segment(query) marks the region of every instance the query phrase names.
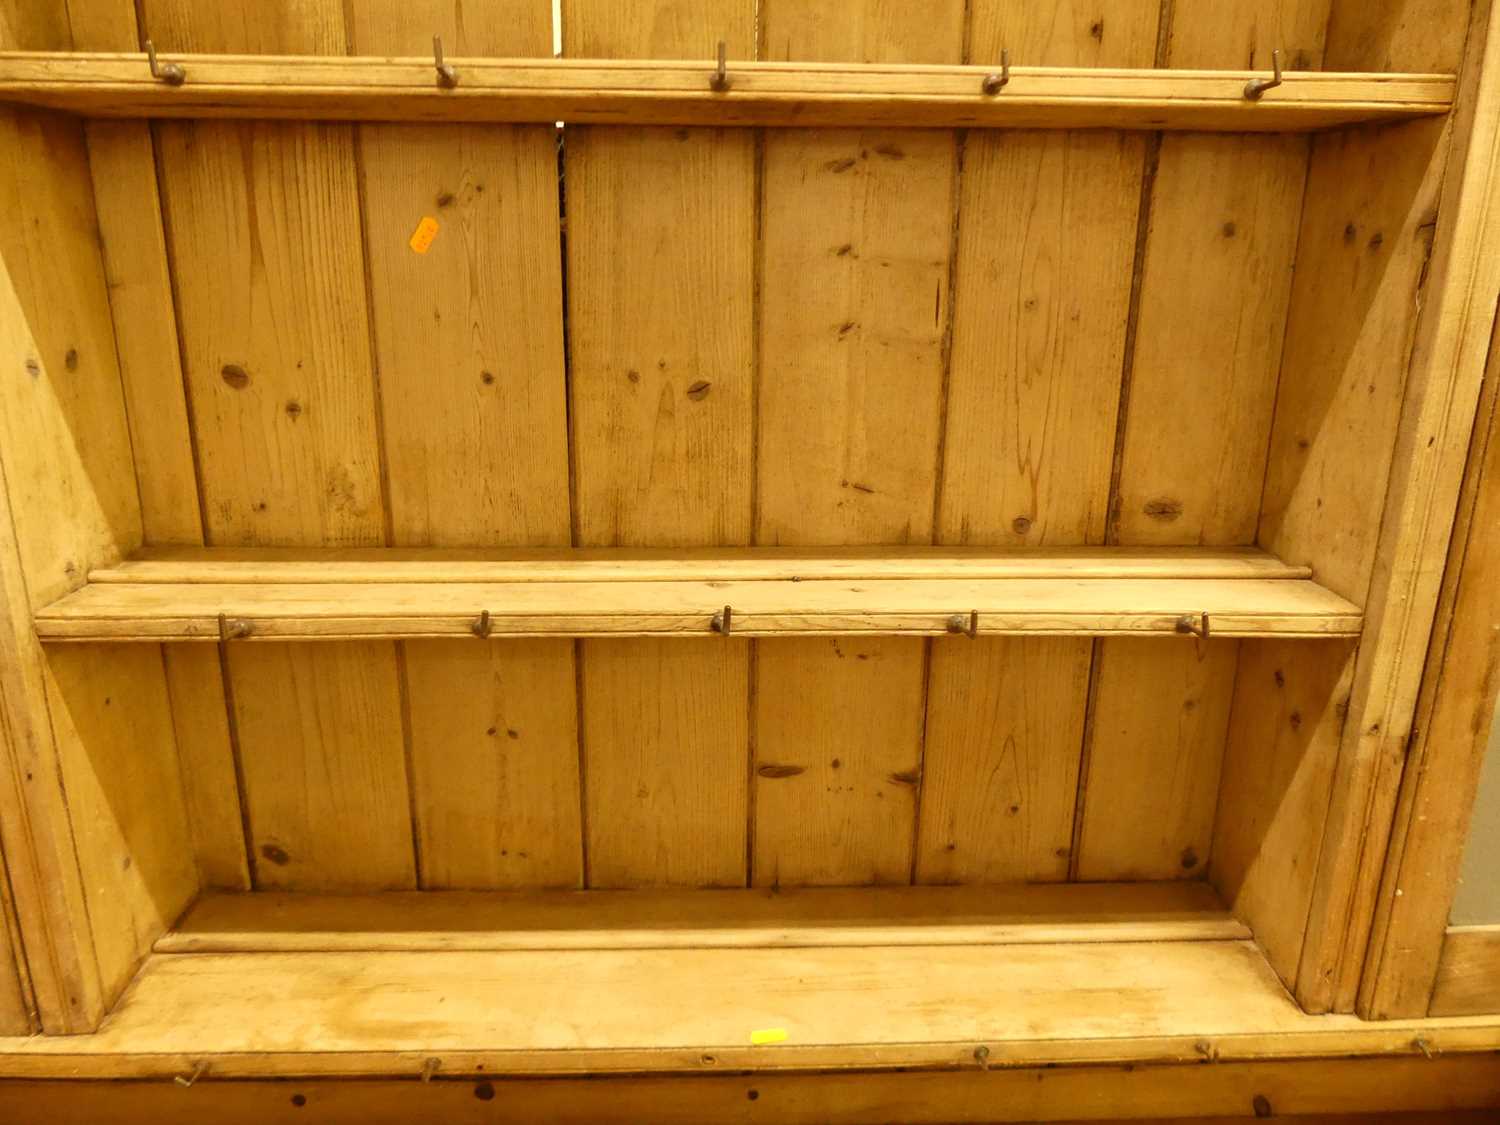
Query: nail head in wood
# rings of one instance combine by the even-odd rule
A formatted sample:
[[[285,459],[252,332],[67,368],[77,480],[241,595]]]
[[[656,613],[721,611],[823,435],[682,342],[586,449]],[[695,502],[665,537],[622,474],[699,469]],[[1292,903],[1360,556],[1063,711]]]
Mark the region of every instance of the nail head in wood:
[[[725,41],[720,40],[717,45],[716,68],[710,80],[710,88],[716,92],[726,92],[730,86],[730,81],[727,70],[727,50]]]
[[[1244,91],[1244,97],[1248,100],[1255,101],[1260,99],[1264,93],[1283,84],[1281,52],[1278,48],[1272,51],[1273,77],[1269,79],[1253,79],[1246,84]]]
[[[434,34],[433,39],[434,62],[439,86],[446,88],[454,88],[458,83],[458,76],[455,68],[450,65],[446,64],[441,36]]]
[[[987,96],[994,96],[1000,93],[1010,82],[1010,58],[1008,49],[1002,49],[1001,56],[1001,69],[997,72],[992,72],[986,75],[982,82],[982,91]]]
[[[145,45],[150,71],[153,77],[170,86],[179,86],[183,84],[186,78],[185,69],[179,64],[170,62],[163,64],[159,62],[153,42],[147,38]]]

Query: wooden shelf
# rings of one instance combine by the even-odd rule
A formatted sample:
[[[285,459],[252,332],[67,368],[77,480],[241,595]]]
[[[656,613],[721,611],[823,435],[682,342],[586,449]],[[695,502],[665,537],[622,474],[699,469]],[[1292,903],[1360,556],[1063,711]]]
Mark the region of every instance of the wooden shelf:
[[[46,641],[196,641],[509,636],[707,636],[725,632],[714,619],[728,606],[730,634],[751,637],[859,634],[936,635],[965,630],[977,635],[1171,635],[1194,632],[1223,637],[1355,635],[1361,628],[1360,609],[1310,580],[1308,572],[1253,550],[1094,550],[1004,554],[931,550],[817,552],[538,552],[507,556],[454,552],[175,552],[151,555],[91,574],[87,584],[37,613],[37,633]]]
[[[204,898],[158,944],[103,1027],[95,1034],[0,1041],[0,1077],[159,1078],[206,1072],[214,1078],[416,1072],[436,1059],[439,1077],[846,1067],[973,1067],[981,1044],[991,1065],[1170,1062],[1402,1052],[1422,1061],[1411,1041],[1420,1032],[1434,1053],[1492,1048],[1494,1028],[1462,1023],[1368,1024],[1350,1016],[1306,1016],[1298,1010],[1253,942],[1205,883],[706,891],[424,892],[354,895],[225,894]],[[752,1044],[751,1031],[777,1028],[786,1038],[771,1046]]]
[[[990,97],[980,85],[994,67],[730,62],[728,91],[709,89],[712,61],[650,61],[449,59],[460,79],[454,88],[439,87],[432,58],[170,55],[185,70],[186,81],[176,87],[153,77],[143,54],[0,53],[0,101],[55,108],[92,116],[424,120],[694,125],[995,127],[1000,128],[1119,128],[1247,131],[1301,131],[1446,113],[1453,103],[1452,75],[1294,72],[1256,101],[1245,98],[1245,85],[1265,72],[1014,67],[1005,89]]]

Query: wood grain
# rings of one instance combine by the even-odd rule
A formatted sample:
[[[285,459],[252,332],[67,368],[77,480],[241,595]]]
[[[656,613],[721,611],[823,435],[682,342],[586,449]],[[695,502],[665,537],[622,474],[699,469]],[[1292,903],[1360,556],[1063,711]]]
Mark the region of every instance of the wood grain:
[[[762,145],[759,369],[756,542],[770,545],[931,542],[950,307],[949,281],[956,170],[955,137],[947,132],[796,130],[766,134]],[[756,680],[757,766],[752,880],[761,884],[904,882],[910,879],[922,750],[925,646],[917,641],[813,641],[758,646]],[[962,4],[946,2],[916,12],[878,3],[809,6],[776,2],[761,12],[762,51],[768,58],[879,62],[958,62],[962,55]]]
[[[364,642],[325,647],[278,645],[227,648],[228,668],[233,686],[233,719],[239,735],[255,885],[266,889],[361,890],[412,888],[415,884],[415,866],[396,671],[389,642]]]
[[[72,821],[72,829],[105,996],[113,998],[122,992],[157,937],[174,922],[198,892],[198,877],[179,772],[170,707],[159,649],[88,645],[48,654],[47,697]]]
[[[118,1080],[109,1084],[110,1113],[123,1125],[192,1123],[208,1112],[223,1125],[279,1125],[304,1121],[308,1105],[329,1125],[364,1124],[386,1114],[393,1120],[438,1119],[457,1125],[488,1123],[497,1111],[565,1125],[623,1125],[648,1117],[665,1125],[693,1125],[743,1114],[745,1101],[764,1099],[788,1125],[874,1125],[899,1114],[909,1122],[1060,1120],[1092,1110],[1092,1125],[1123,1125],[1156,1108],[1174,1115],[1147,1117],[1160,1125],[1218,1125],[1247,1116],[1244,1089],[1254,1086],[1293,1125],[1482,1125],[1492,1119],[1491,1110],[1296,1112],[1300,1106],[1336,1105],[1344,1109],[1387,1104],[1374,1091],[1396,1090],[1395,1103],[1412,1106],[1483,1104],[1487,1073],[1483,1059],[1463,1058],[1428,1066],[1405,1059],[1241,1064],[1233,1066],[1087,1067],[1063,1071],[1020,1067],[982,1072],[703,1076],[691,1081],[668,1077],[536,1079],[494,1083],[438,1080],[424,1085],[405,1078],[304,1079],[289,1087],[285,1081],[215,1081],[188,1102],[173,1085],[157,1081]],[[85,1117],[97,1107],[99,1092],[93,1083],[13,1080],[0,1087],[0,1111],[39,1112],[59,1121]],[[1128,1113],[1129,1117],[1099,1117],[1096,1113]]]
[[[744,545],[752,533],[754,142],[749,134],[709,130],[567,128],[565,134],[570,387],[576,542],[583,546]],[[593,887],[690,882],[739,885],[746,879],[749,646],[704,643],[678,648],[648,641],[580,646],[588,883]],[[735,0],[692,5],[674,0],[570,0],[562,6],[565,57],[707,57],[720,37],[739,58],[754,55],[753,3]]]
[[[1318,863],[1317,831],[1328,807],[1340,740],[1346,719],[1355,653],[1350,642],[1330,641],[1303,647],[1268,641],[1241,643],[1241,662],[1235,684],[1235,699],[1224,758],[1210,878],[1239,916],[1250,922],[1272,967],[1287,981],[1296,979],[1304,930]]]
[[[924,667],[920,642],[857,638],[807,639],[760,643],[756,683],[755,815],[751,876],[756,886],[838,885],[907,883],[912,875],[917,796],[921,785]]]
[[[1088,768],[1076,865],[1076,876],[1083,880],[1200,878],[1209,859],[1219,787],[1220,760],[1229,722],[1238,644],[1219,641],[1122,640],[1103,643],[1096,667]]]
[[[1091,646],[1087,640],[1072,638],[1024,639],[947,639],[933,642],[929,680],[921,803],[915,875],[919,883],[989,883],[1054,881],[1068,878]]]
[[[1430,1014],[1436,1016],[1460,1016],[1492,1014],[1500,1010],[1500,928],[1492,926],[1449,927],[1442,941],[1442,949],[1431,999]]]
[[[371,546],[385,541],[374,367],[365,287],[354,135],[349,125],[256,123],[163,124],[157,128],[158,160],[208,543]],[[349,651],[236,655],[229,671],[264,672],[264,682],[227,684],[236,717],[254,716],[253,730],[237,732],[255,878],[282,887],[294,873],[313,886],[401,885],[409,875],[412,850],[394,645],[358,649],[371,665],[358,668]],[[144,30],[163,51],[342,54],[347,46],[342,7],[331,0],[284,0],[257,19],[197,0],[150,0],[143,7]],[[297,843],[295,867],[263,862],[259,848]],[[320,778],[380,779],[339,793],[318,793]],[[373,831],[367,872],[352,841],[367,841]],[[365,745],[343,736],[359,730],[376,732]],[[315,870],[320,855],[336,860],[327,872]]]
[[[1048,944],[1066,942],[1239,940],[1250,936],[1203,883],[978,887],[780,888],[714,891],[676,890],[471,892],[388,892],[376,895],[220,894],[205,896],[155,947],[161,953],[571,949],[736,948],[981,944]]]
[[[677,886],[742,886],[746,878],[748,725],[746,721],[748,642],[718,639],[675,641],[592,641],[584,645],[583,716],[587,883],[590,887]]]
[[[370,125],[358,129],[373,330],[393,544],[416,546],[566,545],[570,540],[568,447],[556,129],[552,127]],[[497,642],[486,647],[409,644],[403,654],[410,723],[410,757],[422,886],[574,885],[582,878],[574,652],[571,643],[536,642],[518,646]],[[350,30],[355,54],[401,54],[436,31],[454,55],[551,56],[550,9],[544,2],[518,0],[476,12],[432,1],[415,10],[405,3],[361,4]],[[408,242],[415,227],[429,217],[439,225],[435,240],[419,255]]]

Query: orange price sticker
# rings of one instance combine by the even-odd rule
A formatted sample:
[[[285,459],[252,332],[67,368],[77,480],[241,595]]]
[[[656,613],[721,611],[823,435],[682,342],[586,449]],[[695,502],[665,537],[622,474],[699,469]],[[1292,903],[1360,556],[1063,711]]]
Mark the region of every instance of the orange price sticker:
[[[435,219],[429,216],[422,219],[409,239],[409,245],[412,251],[418,254],[425,254],[429,249],[439,230],[439,225]]]

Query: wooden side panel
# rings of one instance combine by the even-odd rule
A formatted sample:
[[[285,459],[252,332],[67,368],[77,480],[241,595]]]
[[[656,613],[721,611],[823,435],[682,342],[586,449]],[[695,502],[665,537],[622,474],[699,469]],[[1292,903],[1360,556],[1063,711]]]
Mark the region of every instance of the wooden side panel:
[[[1444,935],[1466,861],[1478,858],[1471,835],[1500,686],[1500,634],[1493,626],[1500,617],[1500,424],[1500,357],[1492,334],[1489,366],[1469,455],[1456,529],[1445,568],[1443,595],[1429,653],[1411,748],[1359,999],[1361,1013],[1377,1019],[1425,1015],[1444,952]]]
[[[23,971],[23,953],[10,895],[7,881],[0,883],[0,1036],[24,1036],[36,1031],[32,1016],[29,982]]]
[[[153,943],[187,907],[198,890],[198,878],[184,804],[160,649],[156,646],[81,645],[48,652],[48,693],[52,725],[62,763],[74,835],[105,996],[118,996]]]
[[[1499,82],[1492,64],[1480,71],[1485,5],[1477,6],[1455,114],[1448,122],[1315,138],[1278,416],[1259,540],[1285,558],[1314,565],[1319,579],[1367,608],[1366,628],[1345,731],[1330,777],[1330,800],[1286,846],[1320,856],[1301,957],[1285,954],[1278,965],[1297,965],[1297,998],[1313,1011],[1352,1009],[1395,801],[1437,589],[1437,561],[1444,552],[1493,310],[1493,224],[1486,224]],[[1454,65],[1465,41],[1467,6],[1399,2],[1351,20],[1352,5],[1337,3],[1330,29],[1330,55],[1341,66]],[[1266,819],[1273,811],[1227,805],[1222,815]],[[1288,911],[1273,897],[1261,907],[1283,919]],[[1455,164],[1446,169],[1451,127]],[[1472,138],[1475,156],[1462,158]]]
[[[955,309],[936,535],[939,542],[1013,546],[1053,546],[1104,542],[1146,141],[1139,133],[974,132],[964,142],[954,285]],[[1068,878],[1092,644],[1085,639],[945,641],[932,645],[917,870],[921,882],[1056,880]],[[1157,33],[1157,6],[1134,2],[1043,7],[983,0],[971,8],[969,58],[995,59],[1002,48],[1041,65],[1150,66]]]
[[[556,129],[548,127],[369,125],[359,127],[367,248],[393,543],[400,546],[558,546],[570,543],[569,484]],[[556,642],[404,645],[414,806],[422,887],[576,886],[582,879],[574,643]],[[517,0],[466,12],[459,3],[428,3],[416,14],[405,2],[360,4],[351,31],[355,54],[401,54],[437,31],[454,55],[551,56],[550,6],[542,0]],[[408,242],[418,224],[429,217],[438,224],[437,236],[421,254]]]
[[[1296,642],[1242,641],[1228,748],[1225,754],[1210,879],[1240,917],[1251,920],[1258,942],[1283,980],[1295,979],[1319,858],[1320,828],[1325,816],[1352,684],[1354,643],[1342,641]]]
[[[208,541],[214,544],[382,544],[385,526],[352,128],[344,124],[192,123],[158,125],[159,160]],[[408,885],[414,873],[395,646],[374,644],[362,652],[343,646],[296,653],[231,653],[229,688],[234,715],[253,724],[237,733],[257,884],[360,887]],[[331,0],[289,0],[253,14],[195,0],[147,0],[144,29],[163,50],[343,54],[345,47],[342,7]],[[300,850],[291,865],[273,861],[291,840]],[[347,790],[317,791],[349,779]]]
[[[956,165],[955,137],[946,131],[773,131],[763,140],[757,542],[770,545],[929,542],[933,529],[947,334]],[[878,639],[757,645],[755,822],[752,879],[758,884],[909,882],[921,766],[926,644],[920,641]],[[951,1],[914,10],[875,3],[806,5],[772,0],[760,12],[766,58],[957,63],[962,57],[962,4]]]
[[[575,489],[575,541],[580,545],[745,545],[752,527],[754,135],[747,130],[571,129],[565,133],[571,416]],[[587,879],[592,886],[680,883],[743,885],[746,874],[749,645],[655,641],[596,641],[580,645]],[[562,9],[565,55],[584,57],[711,57],[722,38],[731,57],[753,57],[755,8],[750,0],[690,4],[682,0],[565,0]]]
[[[0,798],[0,816],[16,911],[28,935],[28,961],[42,1025],[48,1031],[83,1031],[93,1026],[133,972],[143,951],[188,902],[196,886],[158,650],[79,652],[90,668],[87,685],[77,689],[62,664],[51,669],[29,626],[30,611],[79,585],[89,567],[107,563],[141,542],[141,507],[131,466],[131,446],[82,124],[53,116],[6,113],[0,121],[0,200],[11,220],[0,234],[4,262],[3,343],[10,371],[0,408],[0,449],[6,487],[3,576],[7,630],[0,657],[4,672],[7,784]],[[30,44],[35,47],[67,48],[66,29],[52,29],[59,38]],[[129,699],[119,713],[109,710],[116,688]]]
[[[1111,542],[1235,544],[1253,538],[1269,439],[1306,164],[1306,140],[1301,138],[1174,135],[1162,140],[1155,174],[1112,513]],[[1093,780],[1134,777],[1129,791],[1151,793],[1151,777],[1176,774],[1196,754],[1195,810],[1179,809],[1180,825],[1204,829],[1213,822],[1221,743],[1209,744],[1199,724],[1178,721],[1184,700],[1227,700],[1234,673],[1233,649],[1202,662],[1169,645],[1140,646],[1131,660],[1112,641],[1100,643],[1096,682],[1083,798],[1086,835],[1099,842],[1129,838],[1135,811]],[[1174,67],[1265,65],[1275,45],[1304,67],[1317,67],[1327,9],[1315,4],[1266,5],[1248,3],[1174,5],[1165,62]],[[1178,841],[1152,858],[1109,852],[1079,855],[1077,868],[1101,879],[1146,870],[1163,877],[1200,875],[1209,856]],[[1157,691],[1161,682],[1183,684],[1183,693]]]

